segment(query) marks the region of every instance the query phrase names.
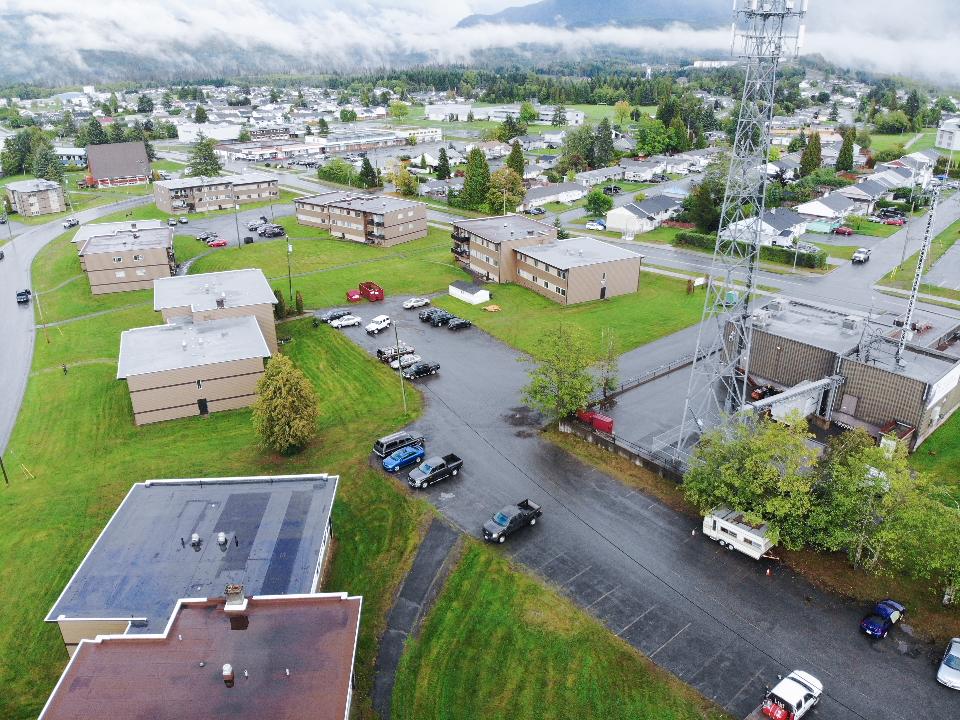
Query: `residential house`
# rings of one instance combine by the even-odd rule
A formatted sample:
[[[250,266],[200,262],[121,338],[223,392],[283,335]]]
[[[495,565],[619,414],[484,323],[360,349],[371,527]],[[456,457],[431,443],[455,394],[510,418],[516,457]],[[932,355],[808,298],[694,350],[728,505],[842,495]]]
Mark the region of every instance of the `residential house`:
[[[800,167],[799,163],[791,159],[781,159],[769,162],[766,165],[767,176],[772,180],[777,180],[782,179],[787,182],[791,182],[799,178],[799,171]]]
[[[545,244],[515,247],[516,262],[514,282],[563,305],[570,305],[593,300],[601,300],[636,292],[638,287],[640,271],[643,256],[617,246],[588,237],[576,237],[565,240],[558,240]]]
[[[791,209],[780,207],[765,211],[760,222],[760,241],[762,245],[773,245],[791,247],[807,229],[807,219]],[[758,217],[751,217],[733,223],[723,230],[724,237],[729,239],[752,240],[758,221]]]
[[[117,222],[113,223],[86,224],[79,229],[74,240],[77,245],[81,268],[86,273],[93,295],[153,288],[155,279],[173,276],[176,266],[173,244],[173,230],[166,225],[158,223]]]
[[[520,143],[521,147],[524,151],[528,151],[540,149],[546,149],[548,145],[543,136],[538,134],[527,134],[529,135],[520,136],[514,139]]]
[[[25,180],[9,182],[4,186],[7,203],[12,211],[23,216],[37,216],[65,211],[67,207],[63,189],[59,184],[53,181],[40,179]]]
[[[685,151],[680,155],[689,162],[688,168],[690,172],[700,172],[706,169],[710,163],[721,151],[719,147],[712,146],[704,148]]]
[[[207,177],[191,177],[158,181],[154,183],[154,198],[157,208],[170,214],[204,212],[209,210],[232,209],[236,205],[279,200],[279,182],[276,176],[261,172],[251,172],[243,174]]]
[[[511,145],[497,141],[480,141],[482,142],[473,143],[466,145],[467,153],[476,148],[480,149],[487,160],[499,159],[507,156],[511,150]]]
[[[617,152],[624,153],[634,153],[636,150],[636,141],[632,138],[628,136],[622,136],[614,140],[614,148]]]
[[[658,227],[666,220],[670,219],[680,212],[681,204],[677,199],[662,195],[655,195],[641,201],[614,208],[606,213],[606,230],[616,232],[620,232],[626,235],[633,235],[650,231]]]
[[[695,161],[688,158],[682,153],[677,155],[656,155],[652,156],[648,159],[654,162],[661,163],[664,168],[663,172],[670,174],[685,175],[689,173],[691,168]]]
[[[575,179],[577,183],[589,188],[624,179],[624,169],[619,166],[615,166],[580,172],[576,174]]]
[[[327,229],[334,236],[345,239],[388,247],[426,236],[428,230],[426,205],[420,202],[379,195],[333,191],[312,196],[297,198],[294,203],[298,223]]]
[[[565,182],[561,183],[552,183],[531,188],[527,191],[521,208],[525,210],[535,207],[540,207],[547,204],[556,202],[570,204],[582,199],[587,194],[587,189],[584,185],[574,182]]]
[[[534,163],[529,163],[524,165],[523,176],[523,180],[530,182],[540,180],[543,176],[546,169]]]
[[[566,136],[566,130],[560,129],[550,129],[544,131],[542,134],[545,141],[550,147],[559,147],[563,142]]]
[[[63,166],[72,166],[84,169],[87,165],[87,153],[86,148],[66,147],[55,147],[53,151]]]
[[[108,187],[145,184],[150,180],[151,170],[144,142],[139,140],[129,142],[88,145],[87,152],[88,181],[97,187]]]
[[[623,178],[625,181],[638,182],[648,182],[655,176],[665,172],[665,164],[654,160],[635,160],[626,158],[619,161],[619,166],[623,172]]]
[[[856,203],[858,213],[863,214],[868,214],[873,212],[876,202],[884,196],[890,189],[885,185],[870,179],[866,179],[857,184],[840,188],[836,192],[852,200]]]
[[[951,152],[960,151],[960,118],[950,118],[942,121],[938,129],[934,147]]]
[[[848,197],[836,192],[831,192],[821,197],[807,202],[794,207],[795,211],[809,218],[832,221],[840,221],[856,210],[856,203]]]
[[[464,177],[455,177],[444,180],[429,180],[418,185],[419,195],[442,198],[446,198],[449,193],[456,194],[462,190],[464,183]]]
[[[557,227],[520,215],[505,215],[492,217],[454,221],[452,237],[454,242],[452,250],[455,257],[465,269],[491,282],[502,283],[514,281],[516,260],[514,250],[519,248],[546,243],[555,240],[557,235]]]

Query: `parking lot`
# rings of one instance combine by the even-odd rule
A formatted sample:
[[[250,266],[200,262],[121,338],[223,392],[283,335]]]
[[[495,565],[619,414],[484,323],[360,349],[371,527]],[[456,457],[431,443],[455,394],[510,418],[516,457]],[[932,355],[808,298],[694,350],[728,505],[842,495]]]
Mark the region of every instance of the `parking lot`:
[[[365,323],[382,312],[397,320],[400,339],[414,347],[424,360],[441,363],[440,374],[416,382],[425,396],[425,412],[413,427],[427,438],[427,455],[455,453],[465,460],[461,475],[424,491],[428,499],[466,533],[479,538],[481,525],[498,508],[528,497],[543,505],[543,521],[510,537],[504,550],[596,616],[618,635],[739,718],[754,709],[766,685],[775,683],[778,675],[800,667],[821,678],[827,693],[814,716],[827,720],[854,718],[881,720],[923,716],[950,717],[956,713],[957,697],[935,683],[933,659],[942,650],[912,637],[908,625],[900,626],[884,641],[870,642],[856,628],[865,608],[821,592],[776,563],[758,562],[722,550],[699,534],[698,522],[574,459],[539,437],[541,418],[519,404],[520,390],[526,381],[526,368],[518,353],[474,327],[456,333],[419,322],[416,310],[402,311],[400,298],[388,298],[384,303],[349,306]],[[323,326],[317,332],[345,332],[369,352],[394,342],[392,329],[373,338],[357,327],[339,331]],[[673,352],[667,338],[644,358],[643,348],[629,361],[631,369]],[[672,341],[686,345],[686,336]]]

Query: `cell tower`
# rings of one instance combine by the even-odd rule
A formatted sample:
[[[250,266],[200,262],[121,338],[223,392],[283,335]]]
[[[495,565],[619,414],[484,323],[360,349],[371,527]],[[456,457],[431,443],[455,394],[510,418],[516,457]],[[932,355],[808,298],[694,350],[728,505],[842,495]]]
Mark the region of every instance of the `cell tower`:
[[[760,222],[744,222],[750,217],[762,217],[765,207],[770,136],[778,69],[782,58],[794,56],[802,44],[804,32],[802,21],[807,10],[808,0],[734,0],[733,52],[745,61],[745,77],[720,222],[694,360],[674,458],[678,459],[705,430],[720,424],[746,402],[749,355],[751,338],[750,307],[755,290],[761,235]]]
[[[930,210],[928,214],[923,242],[919,252],[917,265],[902,329],[899,340],[896,353],[896,362],[898,367],[903,367],[905,363],[903,357],[906,344],[912,334],[911,327],[916,306],[926,259],[930,249],[934,233],[934,224],[940,197],[941,184],[939,180],[935,186]]]

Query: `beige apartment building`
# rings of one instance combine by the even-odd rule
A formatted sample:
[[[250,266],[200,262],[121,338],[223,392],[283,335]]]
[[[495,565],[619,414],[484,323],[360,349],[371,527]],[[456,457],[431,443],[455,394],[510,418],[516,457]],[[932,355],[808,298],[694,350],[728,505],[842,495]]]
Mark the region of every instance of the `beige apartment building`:
[[[454,243],[452,251],[459,263],[473,273],[488,281],[497,283],[512,282],[517,278],[515,249],[548,243],[556,240],[558,230],[551,225],[537,221],[522,215],[506,215],[484,218],[454,221],[452,236]]]
[[[266,343],[272,353],[278,351],[273,307],[276,302],[276,297],[261,269],[242,269],[210,273],[170,277],[158,279],[154,284],[154,310],[161,313],[165,323],[177,323],[186,320],[196,323],[223,318],[251,316],[257,320]]]
[[[297,219],[300,224],[318,227],[328,230],[331,234],[342,239],[388,247],[427,236],[427,221],[426,204],[398,198],[338,191],[334,191],[313,196],[298,198],[295,202]]]
[[[643,256],[625,249],[588,237],[576,237],[545,244],[515,248],[515,282],[556,302],[566,305],[605,299],[636,292],[638,288],[640,272]]]
[[[5,186],[7,202],[12,211],[23,216],[37,216],[65,211],[67,207],[62,186],[53,181],[40,179],[27,180],[11,182]]]
[[[135,423],[139,425],[179,418],[206,415],[210,413],[250,406],[256,398],[256,385],[264,371],[264,361],[272,355],[257,321],[253,316],[229,317],[197,323],[190,321],[126,330],[121,335],[117,378],[127,380]]]
[[[154,220],[146,224],[126,222],[91,224],[84,225],[78,231],[73,241],[77,244],[81,267],[87,275],[93,295],[153,288],[153,280],[173,275],[176,267],[173,245],[173,229]]]
[[[243,174],[212,177],[195,177],[158,181],[154,183],[154,197],[156,206],[161,210],[170,214],[202,212],[211,210],[230,209],[236,205],[267,201],[277,201],[279,197],[278,177],[266,173],[253,172]]]

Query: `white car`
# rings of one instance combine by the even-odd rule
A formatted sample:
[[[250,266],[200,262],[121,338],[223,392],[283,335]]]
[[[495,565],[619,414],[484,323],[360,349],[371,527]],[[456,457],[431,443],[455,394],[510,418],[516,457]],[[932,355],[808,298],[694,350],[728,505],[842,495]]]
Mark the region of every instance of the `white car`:
[[[428,298],[417,297],[411,298],[404,302],[401,306],[405,309],[413,309],[425,306],[430,304],[430,300]]]
[[[761,706],[761,712],[764,717],[784,717],[799,720],[809,712],[819,701],[823,692],[823,685],[819,680],[804,671],[796,670],[781,679],[774,688],[767,693]]]
[[[381,331],[387,329],[391,324],[391,320],[389,316],[385,315],[379,315],[372,319],[372,321],[364,328],[368,334],[376,335]]]
[[[421,361],[422,359],[420,355],[414,354],[407,354],[402,356],[397,360],[390,361],[390,367],[394,369],[407,368]]]
[[[947,648],[944,655],[938,670],[937,677],[937,681],[948,688],[960,690],[960,638],[953,638]]]
[[[585,224],[585,229],[590,230],[605,230],[606,228],[605,223],[598,222],[594,221],[590,221]]]
[[[330,321],[330,326],[336,328],[342,328],[350,326],[355,326],[360,327],[362,320],[359,316],[351,315],[346,315]]]

